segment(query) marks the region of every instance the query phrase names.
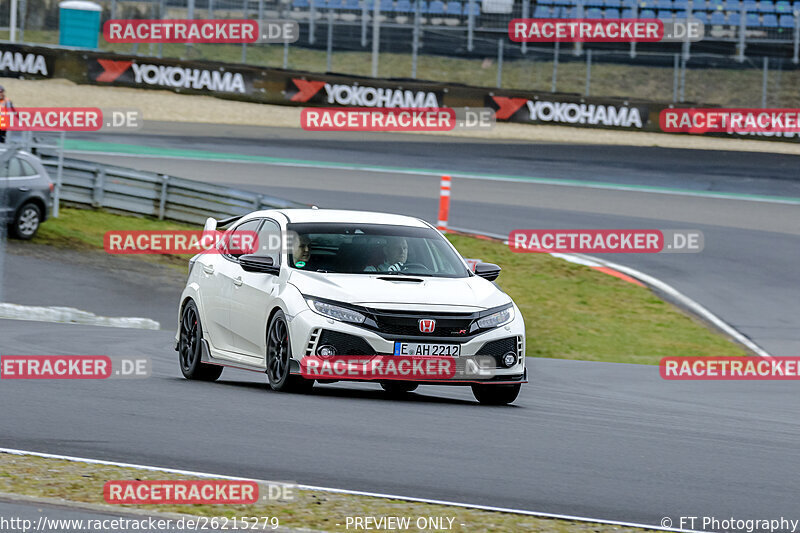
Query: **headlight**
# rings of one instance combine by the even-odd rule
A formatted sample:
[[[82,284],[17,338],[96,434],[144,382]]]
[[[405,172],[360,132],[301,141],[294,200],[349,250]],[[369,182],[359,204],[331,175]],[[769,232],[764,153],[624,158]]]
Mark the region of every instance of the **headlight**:
[[[362,314],[356,311],[343,307],[315,300],[310,298],[306,300],[310,308],[318,313],[333,319],[345,322],[359,323],[363,323],[366,317]]]
[[[488,328],[493,328],[501,326],[513,320],[514,316],[514,310],[512,305],[502,310],[482,318],[477,321],[479,327],[483,329]]]

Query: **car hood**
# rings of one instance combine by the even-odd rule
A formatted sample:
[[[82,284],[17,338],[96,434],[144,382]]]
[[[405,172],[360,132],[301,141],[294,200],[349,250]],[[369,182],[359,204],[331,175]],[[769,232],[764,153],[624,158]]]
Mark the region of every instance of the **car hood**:
[[[288,281],[298,288],[302,294],[373,308],[434,311],[451,311],[474,312],[506,304],[511,301],[510,297],[497,288],[494,284],[478,276],[459,278],[408,277],[422,282],[387,280],[391,276],[380,275],[320,273],[292,270]]]

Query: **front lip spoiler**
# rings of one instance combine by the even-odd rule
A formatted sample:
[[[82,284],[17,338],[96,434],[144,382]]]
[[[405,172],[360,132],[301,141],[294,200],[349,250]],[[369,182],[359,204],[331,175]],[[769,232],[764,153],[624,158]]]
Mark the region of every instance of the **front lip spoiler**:
[[[334,378],[304,378],[307,379],[316,379],[327,382],[332,381],[360,382],[371,383],[378,383],[386,381],[391,382],[405,382],[429,385],[470,385],[474,384],[487,385],[498,385],[525,384],[530,382],[526,378],[515,380],[505,380],[501,381],[497,380],[453,380],[449,379],[435,380],[401,379],[377,378],[368,379],[366,378],[357,378],[338,377]],[[303,377],[301,373],[292,372],[290,375]]]

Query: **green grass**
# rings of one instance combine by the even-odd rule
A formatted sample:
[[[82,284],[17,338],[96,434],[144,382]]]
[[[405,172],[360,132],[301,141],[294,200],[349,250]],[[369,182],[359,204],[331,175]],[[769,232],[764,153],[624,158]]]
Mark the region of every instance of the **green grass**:
[[[685,88],[685,101],[727,106],[760,107],[762,84],[761,62],[750,59],[746,69],[687,69]],[[591,96],[635,97],[670,103],[673,97],[673,68],[603,63],[596,53],[592,67]],[[496,55],[480,59],[452,58],[421,54],[418,61],[417,79],[469,84],[474,86],[495,87],[497,74]],[[553,62],[549,60],[535,60],[531,57],[522,60],[504,61],[502,88],[551,92]],[[164,44],[162,56],[172,58],[202,59],[235,63],[242,62],[242,45],[204,44],[189,46],[178,44]],[[800,70],[773,70],[768,73],[768,107],[800,107]],[[362,76],[371,76],[371,53],[367,50],[360,52],[333,51],[332,72]],[[584,94],[586,67],[584,61],[568,62],[563,58],[558,67],[557,92]],[[326,54],[324,50],[314,50],[294,45],[289,50],[288,69],[321,72],[326,71]],[[247,63],[258,66],[280,68],[283,64],[283,45],[260,44],[247,46]],[[380,53],[379,77],[410,77],[412,70],[410,53]],[[28,31],[24,34],[26,41],[34,43],[57,43],[57,31]],[[100,37],[100,47],[104,50],[130,54],[134,49],[132,44],[108,44]],[[157,55],[157,45],[138,45],[138,54]],[[7,38],[8,31],[0,31],[0,38]]]
[[[167,512],[209,517],[277,517],[281,528],[300,528],[313,531],[347,532],[346,517],[351,516],[404,516],[411,517],[411,531],[423,531],[414,526],[417,517],[453,517],[452,532],[459,533],[482,531],[501,533],[514,533],[522,531],[546,533],[631,533],[649,531],[644,529],[536,517],[507,513],[475,510],[451,506],[416,503],[391,499],[295,489],[292,500],[271,500],[248,505],[123,505],[153,512]],[[104,504],[103,488],[105,481],[130,480],[161,480],[198,479],[187,476],[102,465],[93,465],[56,459],[0,454],[0,493],[10,493],[39,498],[56,498],[78,503]],[[226,527],[233,528],[229,521]],[[258,525],[265,523],[261,518]]]
[[[546,254],[528,254],[514,253],[501,243],[459,235],[448,235],[464,257],[475,258],[498,264],[504,269],[497,282],[515,301],[521,310],[526,322],[528,356],[628,363],[657,364],[663,356],[736,356],[747,355],[743,349],[655,296],[647,289],[580,265],[569,263]],[[102,250],[104,232],[111,230],[142,230],[199,229],[199,227],[167,221],[120,215],[101,211],[63,208],[59,218],[46,221],[32,242],[88,250]],[[186,256],[127,255],[185,269]]]

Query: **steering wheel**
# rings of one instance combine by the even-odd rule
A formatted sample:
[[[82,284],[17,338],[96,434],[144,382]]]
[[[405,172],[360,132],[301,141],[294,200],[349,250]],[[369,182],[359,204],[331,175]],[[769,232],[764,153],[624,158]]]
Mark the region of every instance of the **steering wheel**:
[[[430,272],[431,270],[430,268],[425,265],[421,263],[406,263],[402,266],[401,271],[406,272],[412,267],[418,267],[414,269],[416,270],[420,270],[420,269],[426,272]]]

